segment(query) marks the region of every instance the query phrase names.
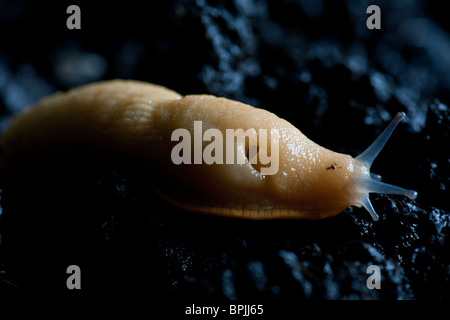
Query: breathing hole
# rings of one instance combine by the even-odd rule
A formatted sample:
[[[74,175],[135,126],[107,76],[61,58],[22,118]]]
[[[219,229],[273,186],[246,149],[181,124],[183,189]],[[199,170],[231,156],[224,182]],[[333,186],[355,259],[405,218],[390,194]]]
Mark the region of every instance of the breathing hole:
[[[250,146],[247,142],[246,145],[245,154],[248,161],[253,168],[259,172],[261,172],[261,168],[269,168],[271,164],[270,163],[266,164],[262,164],[260,160],[261,152],[263,152],[264,151],[260,149],[259,145],[256,146],[256,155],[250,154],[250,150],[251,150]],[[270,150],[267,150],[267,155],[270,155]],[[256,163],[255,161],[256,158]]]

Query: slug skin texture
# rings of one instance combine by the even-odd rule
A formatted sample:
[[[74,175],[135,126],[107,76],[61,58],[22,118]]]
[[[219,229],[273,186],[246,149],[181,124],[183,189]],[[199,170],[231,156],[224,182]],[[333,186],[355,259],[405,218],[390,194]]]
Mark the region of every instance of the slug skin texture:
[[[319,219],[338,214],[351,205],[361,206],[370,191],[370,163],[355,160],[351,156],[330,151],[314,143],[288,122],[267,111],[232,100],[206,95],[189,95],[184,97],[173,91],[157,85],[135,81],[112,80],[83,86],[47,97],[14,118],[1,140],[1,164],[5,170],[18,171],[24,168],[50,168],[55,164],[67,162],[86,164],[93,155],[101,155],[105,160],[109,157],[124,157],[146,168],[149,173],[149,182],[161,197],[175,206],[191,211],[224,216],[257,219],[288,218],[307,219]],[[173,131],[184,127],[195,140],[194,121],[201,121],[203,132],[210,128],[219,129],[225,138],[227,129],[242,129],[267,130],[270,141],[272,128],[279,132],[278,152],[267,151],[278,162],[278,171],[272,175],[262,175],[258,166],[247,161],[243,164],[174,164],[170,153],[179,142],[171,139]],[[249,146],[239,145],[237,140],[235,152],[245,153]],[[208,145],[210,141],[202,141],[202,148]]]

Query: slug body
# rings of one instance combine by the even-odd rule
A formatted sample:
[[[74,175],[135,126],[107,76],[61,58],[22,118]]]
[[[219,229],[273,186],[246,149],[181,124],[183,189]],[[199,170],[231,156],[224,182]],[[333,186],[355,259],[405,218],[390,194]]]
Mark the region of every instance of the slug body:
[[[160,86],[136,81],[113,80],[84,86],[44,98],[33,107],[14,118],[1,140],[1,165],[7,170],[19,170],[25,167],[39,168],[70,160],[75,162],[96,154],[127,157],[148,168],[151,183],[161,197],[178,207],[191,211],[225,216],[258,219],[288,218],[305,219],[318,219],[336,215],[350,206],[364,206],[376,221],[378,217],[370,202],[369,197],[370,192],[400,194],[414,199],[418,193],[380,182],[378,176],[370,174],[370,166],[397,124],[405,117],[404,113],[399,113],[378,139],[362,154],[356,158],[331,151],[314,143],[288,122],[267,111],[238,102],[207,95],[191,95],[183,97],[175,92]],[[241,164],[184,164],[175,164],[170,156],[178,142],[173,140],[173,131],[182,128],[195,135],[194,121],[202,121],[202,133],[211,128],[217,129],[225,135],[228,129],[256,130],[264,129],[269,132],[268,139],[273,139],[272,129],[277,129],[278,141],[264,149],[278,164],[278,171],[274,174],[264,176],[261,172],[262,165],[248,160]],[[249,146],[245,141],[235,140],[236,153],[247,156]],[[202,140],[202,151],[211,142]]]

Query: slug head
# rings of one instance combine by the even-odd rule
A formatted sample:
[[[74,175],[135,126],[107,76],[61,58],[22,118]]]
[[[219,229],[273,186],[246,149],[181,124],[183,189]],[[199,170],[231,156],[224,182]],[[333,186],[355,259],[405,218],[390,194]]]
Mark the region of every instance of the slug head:
[[[360,207],[364,206],[376,222],[379,218],[369,199],[369,193],[378,193],[403,195],[413,200],[417,197],[417,192],[381,182],[381,176],[371,173],[370,168],[374,160],[381,150],[400,121],[405,118],[405,114],[402,112],[397,114],[389,125],[370,147],[356,158],[343,154],[336,153],[322,147],[309,140],[292,126],[284,125],[281,136],[285,138],[280,143],[280,171],[275,175],[266,177],[267,183],[271,185],[272,193],[276,195],[278,203],[283,203],[291,208],[299,211],[301,218],[309,218],[314,219],[332,216],[341,212],[351,205]]]
[[[369,198],[369,193],[397,194],[405,196],[412,200],[416,199],[417,195],[417,192],[413,190],[409,190],[396,186],[381,182],[381,176],[371,173],[370,168],[374,160],[382,149],[396,127],[406,116],[404,112],[399,112],[394,118],[388,126],[374,142],[362,153],[354,159],[354,174],[350,177],[348,185],[345,187],[352,196],[351,204],[359,207],[364,206],[371,215],[374,221],[378,221],[379,217],[373,207]]]

